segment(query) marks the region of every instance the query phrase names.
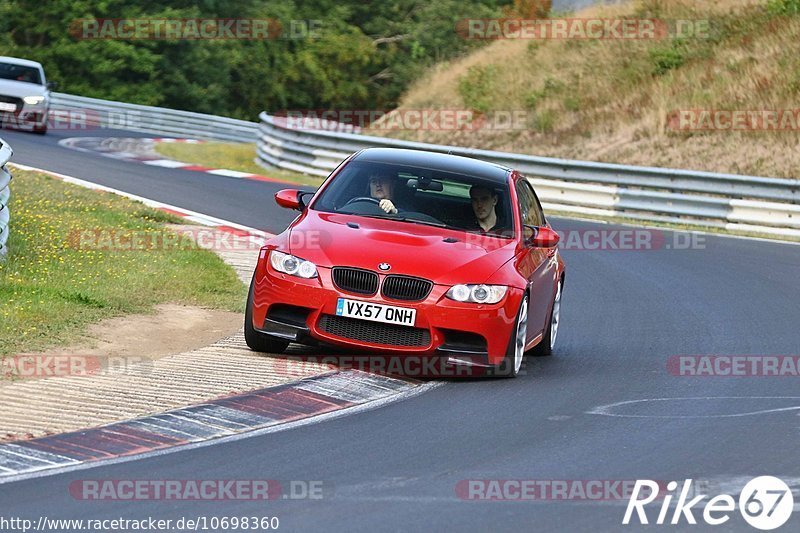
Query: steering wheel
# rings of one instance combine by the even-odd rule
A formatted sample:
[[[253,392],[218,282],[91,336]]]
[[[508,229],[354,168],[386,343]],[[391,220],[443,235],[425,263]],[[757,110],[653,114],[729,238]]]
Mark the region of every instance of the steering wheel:
[[[372,197],[354,197],[345,203],[342,207],[346,207],[348,205],[352,203],[361,202],[368,202],[372,203],[376,205],[380,205],[380,200],[377,199]]]

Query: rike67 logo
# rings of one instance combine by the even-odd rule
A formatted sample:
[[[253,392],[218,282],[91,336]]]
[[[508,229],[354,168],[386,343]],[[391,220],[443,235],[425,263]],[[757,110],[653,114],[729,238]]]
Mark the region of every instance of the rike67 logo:
[[[793,513],[794,497],[788,485],[780,479],[772,476],[760,476],[749,481],[740,492],[738,499],[738,511],[749,525],[760,530],[773,530],[785,524]],[[668,494],[663,498],[655,524],[662,525],[668,523],[676,526],[685,519],[688,524],[697,524],[694,511],[700,512],[700,502],[709,497],[704,494],[699,494],[689,499],[692,489],[692,479],[686,479],[678,495],[678,482],[672,481],[667,484]],[[645,507],[659,496],[659,484],[651,480],[637,480],[627,506],[622,523],[626,525],[630,524],[635,510],[639,523],[644,525],[649,524]],[[721,525],[729,521],[733,512],[737,510],[737,502],[732,495],[722,494],[710,498],[702,508],[702,519],[709,525]],[[674,494],[678,496],[671,518],[667,523]]]

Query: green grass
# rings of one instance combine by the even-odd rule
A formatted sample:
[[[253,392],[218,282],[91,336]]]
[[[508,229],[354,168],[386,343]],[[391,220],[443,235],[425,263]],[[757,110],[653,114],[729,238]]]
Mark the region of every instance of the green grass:
[[[212,252],[191,247],[167,250],[112,251],[80,249],[75,236],[84,230],[150,232],[168,232],[164,224],[181,220],[122,197],[69,185],[39,173],[16,170],[12,181],[11,216],[8,260],[0,265],[0,355],[33,351],[66,345],[80,340],[88,325],[109,317],[152,312],[156,304],[179,303],[242,312],[246,290],[231,268]]]
[[[306,175],[281,169],[265,169],[254,162],[256,151],[255,144],[247,143],[236,143],[206,142],[198,144],[174,143],[156,143],[156,151],[167,158],[180,161],[209,167],[240,171],[263,175],[293,183],[315,186],[319,186],[324,178]]]

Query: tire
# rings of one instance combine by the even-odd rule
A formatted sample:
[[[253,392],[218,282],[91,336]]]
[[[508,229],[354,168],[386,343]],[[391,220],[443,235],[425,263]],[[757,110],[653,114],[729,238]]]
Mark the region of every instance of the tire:
[[[525,294],[520,304],[514,326],[510,336],[506,354],[501,364],[490,369],[489,375],[493,377],[513,378],[518,376],[522,365],[527,337],[528,295]]]
[[[50,113],[45,113],[39,122],[34,124],[32,130],[34,133],[42,135],[46,134],[48,130],[48,114]]]
[[[287,341],[270,336],[255,330],[252,324],[252,313],[254,285],[254,280],[252,280],[250,286],[246,307],[244,325],[244,335],[246,343],[251,350],[259,352],[278,354],[284,352],[290,343]]]
[[[551,311],[545,333],[540,343],[530,350],[530,354],[534,356],[550,356],[554,348],[560,322],[560,308],[562,289],[563,283],[559,280]]]

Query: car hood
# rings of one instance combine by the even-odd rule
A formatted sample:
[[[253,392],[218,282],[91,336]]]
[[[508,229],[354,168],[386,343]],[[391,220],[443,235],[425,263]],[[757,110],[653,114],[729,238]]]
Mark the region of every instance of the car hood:
[[[0,95],[13,96],[11,97],[23,98],[27,96],[45,96],[46,92],[45,86],[12,80],[0,79]]]
[[[326,213],[307,210],[292,227],[288,236],[291,253],[323,267],[348,266],[378,271],[378,264],[387,263],[392,267],[387,273],[422,277],[440,284],[467,283],[482,283],[515,255],[516,240],[484,236],[424,225],[349,215]],[[444,242],[446,238],[457,239],[457,242]],[[358,224],[357,229],[347,224]]]

